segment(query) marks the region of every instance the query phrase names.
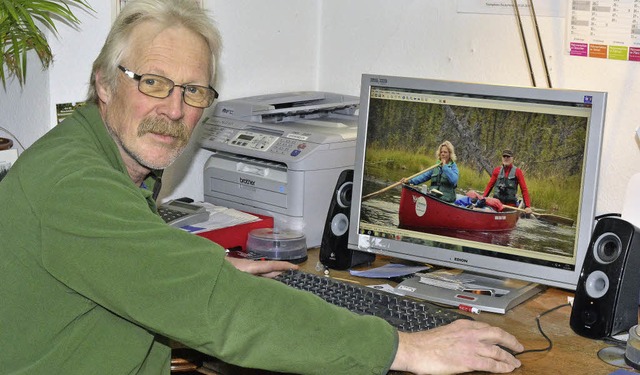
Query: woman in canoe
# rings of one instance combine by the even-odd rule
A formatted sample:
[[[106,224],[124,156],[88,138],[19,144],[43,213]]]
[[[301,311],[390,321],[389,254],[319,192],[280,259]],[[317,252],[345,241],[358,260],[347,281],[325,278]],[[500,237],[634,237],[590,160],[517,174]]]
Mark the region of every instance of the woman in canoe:
[[[456,156],[454,147],[450,141],[445,141],[440,144],[436,150],[435,156],[439,160],[439,164],[436,168],[428,170],[424,173],[410,179],[403,179],[403,183],[407,183],[413,185],[418,185],[430,180],[430,190],[435,189],[443,193],[441,199],[448,202],[454,202],[456,199],[456,189],[459,176],[459,172],[456,162]]]

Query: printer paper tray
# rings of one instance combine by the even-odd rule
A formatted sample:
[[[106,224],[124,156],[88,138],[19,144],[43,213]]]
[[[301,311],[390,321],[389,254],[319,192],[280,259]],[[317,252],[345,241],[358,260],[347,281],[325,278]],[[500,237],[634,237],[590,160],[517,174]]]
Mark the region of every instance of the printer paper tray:
[[[243,185],[233,182],[211,178],[210,181],[210,186],[215,186],[215,191],[209,191],[204,194],[207,196],[233,202],[245,205],[249,204],[252,206],[275,212],[295,214],[287,211],[287,198],[286,194],[282,194],[277,192]]]

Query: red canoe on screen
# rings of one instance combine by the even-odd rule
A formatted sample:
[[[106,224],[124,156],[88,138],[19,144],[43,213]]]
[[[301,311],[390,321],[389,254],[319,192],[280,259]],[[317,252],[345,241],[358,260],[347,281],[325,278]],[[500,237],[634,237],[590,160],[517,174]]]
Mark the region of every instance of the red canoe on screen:
[[[505,209],[505,211],[499,212],[494,211],[468,208],[443,201],[429,194],[425,194],[407,185],[403,185],[401,194],[399,212],[399,224],[401,228],[423,231],[430,229],[441,229],[475,231],[506,231],[514,228],[520,216],[518,211]]]

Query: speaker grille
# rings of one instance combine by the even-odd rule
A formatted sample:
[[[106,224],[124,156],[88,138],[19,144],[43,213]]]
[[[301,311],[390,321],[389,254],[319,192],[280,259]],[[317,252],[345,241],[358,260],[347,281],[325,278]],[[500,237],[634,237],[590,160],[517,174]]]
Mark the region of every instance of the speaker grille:
[[[621,253],[622,249],[622,244],[620,238],[614,233],[604,233],[598,237],[595,243],[594,248],[594,256],[596,260],[601,264],[609,264],[617,260]]]

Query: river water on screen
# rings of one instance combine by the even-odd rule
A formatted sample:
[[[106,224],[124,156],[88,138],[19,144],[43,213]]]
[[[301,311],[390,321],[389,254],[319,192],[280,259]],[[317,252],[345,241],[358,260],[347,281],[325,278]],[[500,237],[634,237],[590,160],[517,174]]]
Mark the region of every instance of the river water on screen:
[[[555,225],[533,218],[522,218],[517,223],[516,228],[508,231],[498,232],[452,231],[434,233],[468,240],[472,240],[504,246],[563,256],[572,256],[574,249],[576,230],[575,226]],[[362,208],[361,219],[373,224],[397,227],[399,223],[398,214],[401,188],[397,187],[375,196],[363,202]],[[385,187],[386,185],[364,180],[363,192],[377,191]]]

